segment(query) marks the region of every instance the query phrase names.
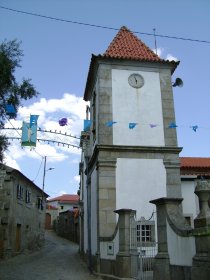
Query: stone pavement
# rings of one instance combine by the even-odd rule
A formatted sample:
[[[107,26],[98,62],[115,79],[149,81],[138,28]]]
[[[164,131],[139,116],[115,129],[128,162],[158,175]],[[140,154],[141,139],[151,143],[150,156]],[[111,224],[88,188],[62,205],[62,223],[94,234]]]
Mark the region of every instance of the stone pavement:
[[[67,240],[57,236],[53,231],[46,231],[45,238],[46,239],[44,247],[39,250],[35,252],[26,252],[10,259],[6,260],[0,261],[0,279],[3,280],[94,280],[101,279],[89,273],[87,266],[80,258],[78,251],[78,245]]]

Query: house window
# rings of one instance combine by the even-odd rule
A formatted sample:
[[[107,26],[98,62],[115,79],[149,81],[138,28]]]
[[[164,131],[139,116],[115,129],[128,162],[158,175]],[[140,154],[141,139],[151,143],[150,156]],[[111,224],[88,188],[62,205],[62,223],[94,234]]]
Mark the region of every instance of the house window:
[[[152,225],[141,225],[141,240],[144,242],[151,242],[152,240]]]
[[[43,198],[42,197],[38,197],[38,199],[37,203],[38,209],[43,210]]]
[[[23,200],[23,188],[19,183],[17,186],[17,199],[22,200]]]
[[[60,206],[60,209],[63,210],[64,208],[64,206]]]
[[[184,215],[185,219],[188,224],[189,225],[194,228],[194,226],[193,215]]]
[[[148,246],[155,242],[155,222],[153,221],[148,221],[143,219],[139,221],[138,220],[136,226],[136,230],[137,244],[143,243],[144,245],[148,244]]]
[[[26,191],[26,203],[31,203],[31,191],[30,193],[27,189]]]

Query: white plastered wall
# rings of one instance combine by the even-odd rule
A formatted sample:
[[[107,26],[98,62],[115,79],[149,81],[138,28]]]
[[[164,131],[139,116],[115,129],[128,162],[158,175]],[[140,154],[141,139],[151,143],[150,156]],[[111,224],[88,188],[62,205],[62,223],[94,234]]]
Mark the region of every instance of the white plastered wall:
[[[88,217],[87,206],[87,193],[86,180],[86,176],[83,172],[83,181],[84,185],[83,187],[84,193],[83,193],[84,209],[84,251],[85,253],[88,249],[88,226],[87,221]]]
[[[195,190],[195,181],[193,180],[189,181],[181,181],[181,189],[183,200],[182,204],[183,208],[183,213],[185,216],[190,215],[192,215],[192,218],[195,219],[199,212],[199,207],[198,198],[195,194],[194,192]]]
[[[97,175],[96,170],[94,170],[91,176],[91,251],[94,256],[97,251]]]
[[[163,121],[162,110],[161,95],[159,73],[155,72],[135,71],[122,70],[112,69],[112,95],[113,117],[113,121],[118,122],[113,125],[113,145],[131,145],[154,146],[165,146],[164,137]],[[130,74],[135,73],[133,72],[141,74],[144,78],[144,85],[141,89],[132,88],[128,83],[128,78]],[[129,123],[137,123],[136,127],[132,129],[129,129]],[[151,128],[151,124],[158,125],[155,127]]]
[[[167,241],[170,260],[170,264],[172,265],[191,266],[192,266],[192,259],[196,252],[195,245],[195,241],[194,237],[183,237],[179,236],[172,230],[170,226],[167,221],[167,237],[168,241]]]
[[[121,158],[117,158],[116,179],[116,209],[129,208],[137,211],[137,218],[144,216],[147,220],[151,215],[154,210],[155,212],[155,206],[148,201],[166,196],[166,171],[162,159],[143,159]]]

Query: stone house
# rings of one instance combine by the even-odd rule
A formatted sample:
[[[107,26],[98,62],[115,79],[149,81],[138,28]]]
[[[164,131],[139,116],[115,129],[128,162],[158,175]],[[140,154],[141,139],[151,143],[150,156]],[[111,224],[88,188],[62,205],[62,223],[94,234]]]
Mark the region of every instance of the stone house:
[[[55,207],[61,212],[71,209],[78,208],[79,202],[79,196],[75,194],[64,194],[62,195],[57,197],[51,198],[47,200],[47,205],[49,205]]]
[[[48,199],[47,201],[46,218],[46,229],[48,229],[52,228],[57,231],[56,227],[57,227],[58,218],[60,213],[63,212],[71,210],[76,209],[79,207],[79,196],[74,194],[65,194],[60,196]]]
[[[15,169],[2,164],[0,166],[0,256],[1,258],[14,256],[26,249],[32,250],[39,246],[41,246],[44,239],[45,210],[47,194],[19,171]]]
[[[148,240],[151,246],[157,242],[156,216],[152,223],[147,223],[156,211],[156,207],[150,202],[161,197],[182,200],[182,189],[181,185],[185,183],[184,166],[181,179],[180,172],[180,159],[179,154],[183,148],[178,147],[177,140],[173,95],[173,88],[177,84],[172,82],[172,76],[180,62],[163,60],[159,57],[131,32],[126,27],[122,27],[112,41],[103,55],[92,55],[83,99],[88,102],[86,123],[89,123],[89,127],[85,126],[81,134],[81,143],[82,151],[79,171],[80,177],[80,252],[87,259],[89,268],[103,275],[113,275],[120,278],[136,277],[136,272],[132,269],[134,255],[131,254],[130,239],[131,241],[129,222],[130,217],[140,219],[139,237],[143,240]],[[189,211],[188,206],[189,200],[182,201],[182,206],[185,210],[186,218],[196,215],[196,211]],[[183,192],[185,197],[189,190],[193,192],[193,187]]]

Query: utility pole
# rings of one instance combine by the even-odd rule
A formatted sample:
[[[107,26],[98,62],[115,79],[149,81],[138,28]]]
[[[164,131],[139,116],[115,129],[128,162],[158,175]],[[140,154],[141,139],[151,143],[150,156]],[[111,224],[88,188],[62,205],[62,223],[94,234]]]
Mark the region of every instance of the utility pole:
[[[51,168],[46,169],[46,160],[47,156],[44,156],[44,167],[43,180],[42,189],[44,193],[45,181],[45,176],[47,171],[55,169],[54,167],[49,167]]]
[[[42,189],[44,193],[45,178],[46,170],[46,155],[44,158],[44,167],[43,180]]]

